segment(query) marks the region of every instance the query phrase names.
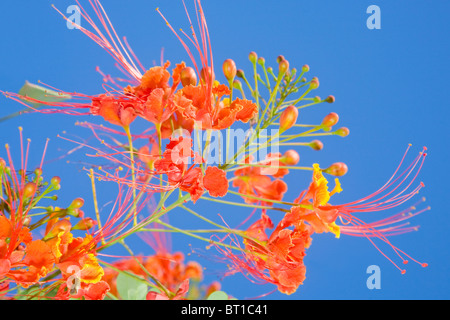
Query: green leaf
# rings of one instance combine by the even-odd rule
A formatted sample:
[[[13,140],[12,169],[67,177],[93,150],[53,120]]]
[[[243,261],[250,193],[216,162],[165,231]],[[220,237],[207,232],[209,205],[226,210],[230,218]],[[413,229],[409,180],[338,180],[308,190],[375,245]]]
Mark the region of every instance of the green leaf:
[[[122,272],[118,276],[116,282],[118,292],[121,298],[125,300],[145,300],[148,292],[148,286],[144,283],[145,281],[144,279],[140,280],[135,277],[133,277]]]
[[[29,97],[40,101],[47,102],[58,102],[70,99],[72,98],[70,95],[55,91],[39,85],[33,84],[27,81],[20,90],[18,94],[22,96]],[[43,104],[36,103],[27,99],[21,99],[31,104],[35,107],[42,105]]]
[[[59,92],[49,89],[45,87],[30,83],[27,80],[20,90],[18,94],[22,96],[29,97],[40,101],[47,102],[59,102],[67,100],[72,98],[72,96],[67,94],[63,94]],[[29,107],[0,118],[0,122],[2,122],[28,112],[32,111]],[[43,104],[35,102],[25,98],[22,98],[23,101],[33,106],[33,108],[37,108],[43,105]]]
[[[209,295],[207,299],[208,300],[228,300],[229,298],[227,294],[225,292],[221,291],[215,291]]]

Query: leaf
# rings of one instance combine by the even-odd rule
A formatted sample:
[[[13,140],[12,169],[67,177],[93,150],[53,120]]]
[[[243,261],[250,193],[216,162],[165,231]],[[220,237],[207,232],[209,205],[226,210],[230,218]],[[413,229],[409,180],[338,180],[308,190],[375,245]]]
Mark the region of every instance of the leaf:
[[[145,281],[142,277],[142,280],[137,279],[138,277],[131,276],[121,272],[118,276],[116,282],[118,292],[121,298],[125,300],[145,300],[146,296],[148,292],[148,286],[144,283]]]
[[[227,294],[225,292],[221,291],[214,291],[208,296],[207,300],[228,300],[229,298]]]
[[[27,80],[19,91],[18,95],[29,97],[33,99],[45,102],[59,102],[71,99],[72,97],[71,95],[65,94],[49,89],[45,87],[30,83]],[[31,112],[30,108],[26,108],[21,110],[0,118],[0,122],[2,122],[20,115],[26,113]],[[23,101],[33,106],[33,108],[37,108],[43,105],[43,104],[32,101],[31,100],[22,98]]]
[[[72,98],[70,95],[55,91],[39,85],[33,84],[27,81],[26,81],[18,93],[19,95],[29,97],[33,99],[45,102],[57,102],[67,100]],[[21,99],[34,105],[34,107],[40,106],[41,104],[31,101],[27,99]]]

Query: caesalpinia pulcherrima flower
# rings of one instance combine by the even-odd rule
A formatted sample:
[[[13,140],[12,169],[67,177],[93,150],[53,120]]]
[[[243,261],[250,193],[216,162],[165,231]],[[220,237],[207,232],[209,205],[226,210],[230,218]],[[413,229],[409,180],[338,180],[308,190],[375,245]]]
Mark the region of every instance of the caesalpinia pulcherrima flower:
[[[318,164],[314,164],[313,179],[308,189],[302,192],[294,202],[295,203],[275,228],[269,217],[264,212],[261,218],[246,230],[245,249],[243,254],[234,254],[231,250],[219,248],[221,252],[225,254],[232,263],[229,272],[233,273],[238,271],[248,273],[255,278],[268,282],[276,284],[280,292],[291,294],[302,284],[305,278],[306,269],[303,260],[306,250],[311,243],[313,233],[332,232],[338,239],[341,234],[356,236],[364,236],[390,261],[403,273],[407,272],[400,267],[376,245],[372,238],[377,238],[391,247],[396,255],[406,264],[409,258],[424,267],[428,264],[419,262],[392,244],[386,237],[411,231],[416,228],[400,223],[429,209],[428,208],[412,213],[415,206],[392,216],[375,222],[367,223],[353,215],[360,212],[378,212],[396,207],[409,200],[418,193],[423,186],[422,182],[412,189],[411,186],[420,171],[426,155],[425,148],[403,172],[399,173],[406,153],[393,175],[384,186],[372,194],[359,200],[341,205],[333,205],[329,204],[332,195],[343,191],[337,177],[335,181],[335,186],[331,192],[328,188],[328,182]],[[274,229],[271,235],[267,235],[265,229]]]
[[[48,194],[60,188],[61,178],[55,177],[44,183],[42,164],[31,174],[26,174],[28,150],[24,153],[22,143],[22,161],[20,170],[15,169],[7,146],[8,163],[0,158],[0,180],[3,187],[0,194],[0,297],[8,291],[17,293],[16,297],[34,297],[56,299],[126,299],[119,276],[125,274],[144,284],[146,300],[202,299],[221,288],[216,281],[206,288],[198,286],[204,275],[202,266],[196,261],[185,262],[185,254],[165,246],[162,234],[176,232],[213,245],[228,263],[227,276],[241,271],[252,282],[274,284],[282,294],[293,294],[306,279],[306,255],[316,234],[331,233],[338,239],[343,235],[365,237],[404,274],[393,258],[382,250],[378,242],[388,245],[405,265],[410,260],[420,263],[392,244],[387,237],[415,230],[404,221],[428,209],[417,211],[411,208],[375,222],[364,222],[357,213],[375,213],[400,206],[412,198],[423,186],[412,187],[426,156],[425,148],[406,169],[402,169],[403,160],[385,185],[369,196],[346,204],[334,205],[334,195],[343,191],[337,177],[331,190],[326,175],[341,177],[349,170],[344,162],[336,162],[323,169],[319,164],[299,166],[301,152],[296,149],[283,150],[288,146],[308,147],[317,151],[325,146],[316,136],[336,135],[345,138],[349,133],[347,126],[334,129],[340,120],[337,113],[329,112],[319,124],[303,123],[303,108],[336,101],[332,94],[325,98],[310,95],[320,86],[318,77],[307,78],[308,64],[296,70],[282,54],[276,60],[277,68],[267,67],[265,59],[252,52],[248,56],[253,68],[252,79],[230,59],[221,64],[225,83],[215,73],[210,36],[200,0],[193,0],[198,25],[195,29],[184,1],[191,34],[175,30],[158,9],[159,13],[185,49],[191,62],[178,61],[174,64],[161,58],[160,64],[146,69],[137,58],[125,39],[119,38],[99,0],[93,0],[88,2],[100,23],[95,22],[78,2],[81,16],[93,31],[80,25],[75,26],[110,54],[126,78],[114,78],[97,69],[103,79],[105,91],[93,96],[51,89],[64,98],[73,98],[75,102],[65,102],[28,95],[3,92],[6,96],[42,113],[62,113],[74,116],[98,115],[114,127],[81,122],[76,123],[92,132],[92,139],[78,141],[61,136],[65,140],[76,143],[77,147],[64,156],[82,148],[90,150],[87,157],[101,161],[104,165],[85,162],[94,204],[83,212],[84,200],[78,197],[67,208],[40,205],[44,199],[58,199]],[[212,217],[199,214],[192,206],[202,200],[253,209],[253,213],[234,229],[228,226],[221,214],[222,223],[215,222]],[[175,209],[184,210],[185,214],[213,226],[212,229],[185,229],[167,223],[166,214]],[[97,182],[115,182],[119,193],[107,197],[112,206],[108,217],[98,203]],[[134,254],[128,243],[128,236],[152,234],[154,254]],[[221,140],[222,131],[228,134],[235,125],[250,127],[235,150],[229,144],[229,136]],[[294,175],[297,169],[313,173],[309,185],[288,184],[287,175]],[[131,127],[137,118],[144,119],[149,127],[138,133],[132,133]],[[117,245],[127,250],[130,256],[119,256],[104,252]],[[216,133],[217,137],[216,159],[208,152]],[[291,202],[286,199],[288,188],[300,195]],[[220,199],[230,194],[237,196],[237,202]],[[256,222],[249,220],[260,209]],[[273,209],[284,216],[270,216]],[[110,263],[102,260],[106,258],[120,258]],[[277,131],[269,136],[269,128]],[[205,146],[198,142],[204,138]],[[248,222],[248,227],[238,229]]]

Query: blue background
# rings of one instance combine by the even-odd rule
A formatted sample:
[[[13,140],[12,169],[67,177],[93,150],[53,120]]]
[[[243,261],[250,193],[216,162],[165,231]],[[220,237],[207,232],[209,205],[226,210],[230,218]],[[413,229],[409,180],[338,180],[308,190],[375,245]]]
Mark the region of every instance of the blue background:
[[[328,137],[322,140],[325,146],[321,152],[315,152],[307,148],[300,149],[301,165],[308,166],[317,161],[324,167],[336,161],[346,162],[349,173],[341,179],[344,192],[332,198],[335,203],[345,203],[362,197],[377,190],[392,174],[409,142],[413,144],[408,160],[412,159],[424,146],[428,146],[428,156],[419,178],[426,186],[421,193],[432,210],[414,218],[413,224],[421,226],[419,231],[391,238],[394,244],[419,260],[429,263],[428,269],[410,262],[404,276],[365,239],[343,236],[337,240],[330,234],[314,235],[313,243],[306,255],[307,279],[294,295],[288,296],[277,293],[267,296],[272,299],[444,299],[450,298],[448,267],[449,261],[448,212],[449,106],[448,93],[450,68],[449,19],[450,5],[448,1],[352,1],[348,0],[284,1],[203,1],[210,33],[217,75],[221,75],[221,62],[230,57],[250,75],[251,66],[246,57],[251,50],[266,58],[267,64],[275,66],[275,58],[282,53],[296,68],[308,63],[311,68],[309,76],[319,76],[320,84],[317,94],[325,97],[331,93],[337,98],[334,104],[322,104],[299,113],[303,123],[318,122],[332,110],[340,114],[340,124],[351,128],[348,138]],[[102,92],[101,78],[95,71],[96,65],[106,72],[118,75],[108,54],[77,30],[68,30],[65,21],[50,7],[51,1],[2,2],[0,13],[1,46],[0,90],[17,92],[26,80],[36,83],[38,79],[63,90],[95,94]],[[159,61],[161,47],[165,49],[165,58],[175,62],[189,60],[182,47],[155,10],[158,6],[176,29],[188,27],[181,1],[132,1],[102,1],[118,33],[127,38],[138,57],[148,67]],[[55,137],[64,131],[86,138],[90,135],[87,130],[74,126],[76,119],[70,116],[29,114],[0,123],[0,146],[8,141],[17,155],[19,150],[17,126],[24,126],[24,135],[32,140],[30,163],[37,165],[46,138],[51,138],[47,160],[57,158],[75,146]],[[84,152],[78,152],[79,156],[46,165],[45,172],[48,177],[58,174],[62,177],[61,207],[77,196],[84,196],[87,201],[85,211],[92,207],[88,178],[77,163]],[[253,285],[238,274],[224,279],[223,289],[241,299],[262,295],[275,289],[272,285]],[[212,205],[205,201],[196,206],[198,212],[218,221],[218,212],[232,225],[246,217],[250,212],[232,207]],[[213,249],[204,252],[204,243],[188,241],[208,258],[189,256],[204,264],[207,282],[217,278],[216,270],[225,270],[225,265],[216,263]],[[311,180],[310,172],[293,172],[286,180],[290,188],[284,199],[292,202]],[[373,3],[381,8],[381,30],[368,30],[366,8]],[[366,268],[371,265],[379,265],[381,272],[381,290],[368,290]],[[0,96],[0,117],[19,110],[23,106]],[[183,226],[193,219],[186,212],[178,210],[171,214],[174,225]],[[185,237],[173,237],[173,250],[190,251]],[[100,203],[110,202],[108,190],[115,190],[111,185],[100,184]],[[132,246],[139,252],[151,255],[151,250],[138,238]],[[56,1],[55,5],[63,11],[74,1]],[[86,117],[82,119],[102,123],[98,118]],[[126,254],[118,249],[115,254]]]

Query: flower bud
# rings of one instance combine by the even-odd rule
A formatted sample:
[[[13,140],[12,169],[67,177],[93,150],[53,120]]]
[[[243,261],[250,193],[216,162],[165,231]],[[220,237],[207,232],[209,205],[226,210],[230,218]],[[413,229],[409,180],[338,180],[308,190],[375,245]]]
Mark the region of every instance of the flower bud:
[[[74,199],[69,207],[70,208],[74,209],[78,209],[82,207],[84,204],[84,199],[82,198],[78,198]]]
[[[35,169],[34,173],[36,177],[38,177],[42,176],[43,172],[41,168],[36,168],[38,169]]]
[[[328,103],[334,103],[335,101],[335,97],[333,95],[329,95],[324,101],[326,101]]]
[[[322,120],[322,125],[327,127],[331,127],[337,123],[339,119],[339,115],[333,112],[324,117],[323,122]]]
[[[210,67],[205,67],[207,68],[202,68],[201,73],[200,71],[202,81],[205,83],[209,82],[209,80],[212,84],[214,81],[214,73]]]
[[[65,219],[57,221],[54,225],[53,223],[53,225],[47,234],[45,235],[44,240],[47,240],[56,236],[61,232],[68,233],[66,232],[70,232],[71,228],[71,224],[69,220],[68,219]]]
[[[291,166],[295,165],[299,162],[300,158],[299,154],[294,150],[290,149],[285,152],[281,160],[287,165]]]
[[[312,89],[313,90],[318,88],[319,86],[319,81],[317,77],[313,77],[313,78],[310,83],[310,89]]]
[[[233,88],[238,90],[242,90],[242,83],[238,80],[234,80],[233,83]]]
[[[290,105],[283,111],[280,117],[280,131],[283,132],[287,130],[293,126],[296,122],[298,117],[298,110],[295,106],[291,105]]]
[[[244,78],[245,76],[245,74],[243,70],[242,69],[238,69],[236,75],[236,76],[240,78]]]
[[[265,59],[263,57],[259,57],[257,61],[258,64],[263,67],[265,64]]]
[[[214,281],[207,287],[205,295],[207,297],[212,293],[221,289],[221,283],[217,281]]]
[[[58,186],[60,184],[61,180],[61,178],[57,176],[55,176],[51,179],[50,183],[54,186]]]
[[[309,145],[312,149],[318,151],[323,149],[323,143],[319,140],[314,140],[310,142]]]
[[[310,69],[309,65],[306,64],[302,66],[302,72],[304,72],[304,73],[309,71]]]
[[[341,137],[345,137],[349,135],[349,129],[347,127],[343,127],[338,129],[335,131],[335,134],[341,136]]]
[[[341,162],[338,162],[331,165],[331,166],[326,169],[325,169],[322,171],[333,176],[342,176],[346,174],[348,170],[348,168],[346,164]]]
[[[187,68],[182,69],[180,74],[181,82],[183,87],[190,85],[195,86],[197,83],[197,76],[194,69],[190,67],[185,67]]]
[[[97,225],[97,222],[91,218],[87,217],[89,218],[84,218],[79,221],[72,229],[73,230],[88,230],[94,226]]]
[[[289,62],[287,60],[283,60],[279,62],[279,73],[281,74],[285,74],[289,69]]]
[[[253,64],[256,63],[258,57],[256,53],[257,52],[252,51],[251,53],[250,51],[249,58],[249,59]]]
[[[225,77],[228,81],[232,81],[235,78],[236,74],[237,71],[235,62],[231,59],[228,59],[224,61],[223,66],[223,70]]]
[[[285,60],[285,57],[283,55],[279,55],[276,60],[277,62],[278,63],[279,63],[284,60]]]
[[[22,222],[22,226],[27,227],[29,227],[31,223],[31,217],[26,216],[28,217],[23,218]]]
[[[25,198],[29,198],[34,196],[36,192],[37,188],[36,184],[32,182],[29,182],[25,184],[23,191],[23,195]]]

